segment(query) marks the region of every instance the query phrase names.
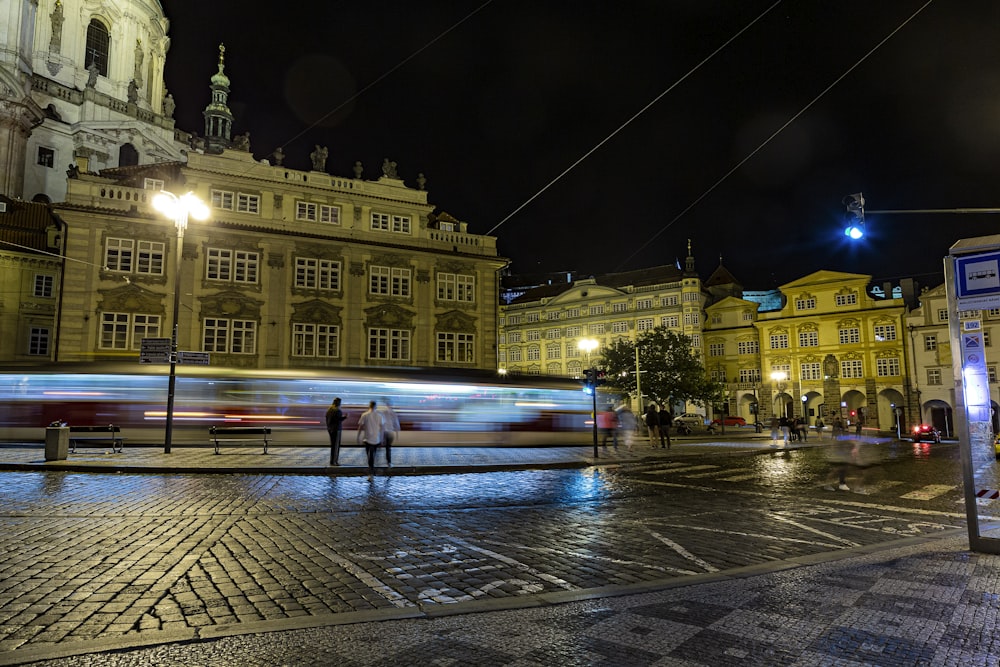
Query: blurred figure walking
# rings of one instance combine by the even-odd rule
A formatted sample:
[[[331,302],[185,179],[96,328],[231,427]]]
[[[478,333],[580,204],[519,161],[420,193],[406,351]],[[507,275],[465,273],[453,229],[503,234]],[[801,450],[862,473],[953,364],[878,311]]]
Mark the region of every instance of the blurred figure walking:
[[[384,439],[385,452],[387,467],[392,467],[391,458],[391,447],[398,438],[401,428],[399,420],[397,415],[392,408],[390,399],[383,396],[383,405],[377,410],[381,413],[385,430]]]
[[[333,399],[331,406],[327,409],[325,418],[326,426],[330,439],[331,448],[330,453],[330,466],[339,466],[339,457],[342,435],[342,426],[347,417],[345,413],[340,409],[341,402],[341,398],[337,397]]]
[[[369,404],[369,408],[360,416],[358,423],[357,442],[364,445],[368,468],[368,476],[370,480],[373,476],[375,455],[377,449],[384,439],[385,431],[385,424],[383,416],[376,408],[376,401],[372,400]]]

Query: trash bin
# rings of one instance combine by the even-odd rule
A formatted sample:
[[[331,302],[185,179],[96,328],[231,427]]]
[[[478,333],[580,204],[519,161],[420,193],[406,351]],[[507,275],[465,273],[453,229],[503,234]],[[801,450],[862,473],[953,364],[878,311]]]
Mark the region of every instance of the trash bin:
[[[68,456],[69,444],[69,426],[50,426],[46,428],[45,443],[45,461],[66,460]]]

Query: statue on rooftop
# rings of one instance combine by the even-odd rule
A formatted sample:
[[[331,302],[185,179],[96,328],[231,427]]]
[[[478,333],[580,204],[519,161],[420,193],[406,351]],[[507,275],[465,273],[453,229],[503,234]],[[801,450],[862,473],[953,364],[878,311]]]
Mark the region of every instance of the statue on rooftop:
[[[315,149],[310,155],[312,162],[312,167],[314,171],[325,171],[325,165],[328,155],[328,151],[327,147],[320,147],[319,145],[315,145]]]

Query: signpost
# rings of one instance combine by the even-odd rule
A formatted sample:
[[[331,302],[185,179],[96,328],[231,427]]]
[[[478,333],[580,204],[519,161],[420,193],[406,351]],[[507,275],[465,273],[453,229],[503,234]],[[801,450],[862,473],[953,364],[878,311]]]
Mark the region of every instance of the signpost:
[[[210,353],[202,352],[178,351],[178,363],[196,365],[210,365]]]
[[[141,340],[140,353],[140,364],[165,364],[170,363],[171,343],[171,338],[144,338]]]
[[[990,528],[991,516],[979,517],[980,490],[991,488],[995,482],[998,464],[993,445],[992,403],[985,353],[986,341],[978,315],[972,311],[1000,307],[1000,235],[959,240],[954,244],[944,262],[948,307],[949,335],[955,372],[956,429],[959,438],[970,549],[988,553],[1000,553],[1000,537],[982,535],[981,522]]]

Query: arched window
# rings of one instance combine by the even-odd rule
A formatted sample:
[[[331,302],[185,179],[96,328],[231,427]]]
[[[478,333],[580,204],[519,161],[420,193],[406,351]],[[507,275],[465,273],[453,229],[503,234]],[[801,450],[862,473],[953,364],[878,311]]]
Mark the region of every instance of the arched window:
[[[139,156],[138,152],[132,144],[126,143],[119,148],[119,166],[131,166],[139,164]]]
[[[89,68],[93,62],[96,66],[99,74],[106,77],[108,73],[108,67],[110,47],[110,35],[108,29],[96,19],[92,19],[87,30],[85,60],[85,68]]]

